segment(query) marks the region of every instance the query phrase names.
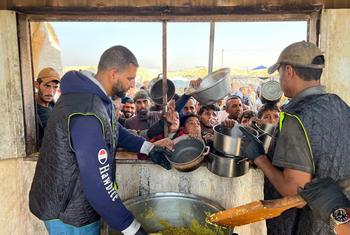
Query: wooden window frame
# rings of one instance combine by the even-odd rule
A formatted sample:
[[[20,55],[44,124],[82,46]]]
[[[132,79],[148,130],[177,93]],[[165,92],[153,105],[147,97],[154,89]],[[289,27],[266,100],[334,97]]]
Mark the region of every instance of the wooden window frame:
[[[211,26],[210,33],[211,33],[208,51],[209,55],[208,67],[209,71],[212,70],[214,37],[212,35],[214,32],[215,22],[242,22],[285,21],[307,21],[307,40],[314,43],[319,44],[319,28],[320,10],[316,9],[310,12],[292,13],[285,13],[254,14],[244,15],[246,14],[218,15],[158,15],[113,15],[109,11],[105,16],[100,13],[88,15],[79,13],[75,14],[71,12],[67,14],[62,13],[58,14],[54,12],[50,15],[46,15],[41,12],[36,12],[28,14],[22,13],[17,13],[18,27],[18,35],[20,55],[20,60],[22,87],[24,110],[24,121],[26,148],[26,153],[28,157],[37,151],[36,109],[35,107],[32,58],[31,45],[31,41],[30,22],[41,21],[54,21],[99,22],[165,22],[208,22]],[[164,51],[164,46],[162,50]]]

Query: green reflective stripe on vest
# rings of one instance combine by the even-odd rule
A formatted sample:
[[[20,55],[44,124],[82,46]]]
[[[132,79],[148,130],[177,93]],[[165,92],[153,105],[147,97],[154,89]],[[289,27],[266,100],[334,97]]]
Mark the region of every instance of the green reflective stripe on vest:
[[[94,113],[82,113],[76,112],[78,113],[73,113],[68,116],[68,125],[69,145],[73,152],[74,152],[74,149],[72,148],[70,134],[70,120],[73,116],[77,115],[88,116],[93,116],[97,118],[101,124],[102,128],[103,135],[104,137],[105,131],[104,126],[102,120]],[[114,189],[117,190],[118,188],[118,186],[116,182],[117,180],[116,176],[115,174]],[[112,142],[114,146],[114,140],[112,137]],[[112,125],[114,125],[113,122],[112,120]]]
[[[310,152],[312,164],[313,164],[313,174],[315,174],[315,164],[314,157],[312,151],[310,140],[309,141],[308,135],[304,126],[302,122],[298,116],[297,115],[293,115],[285,112],[280,112],[279,127],[279,131],[281,132],[283,126],[283,122],[286,115],[290,117],[295,118],[300,124],[302,128],[307,141],[308,147]]]

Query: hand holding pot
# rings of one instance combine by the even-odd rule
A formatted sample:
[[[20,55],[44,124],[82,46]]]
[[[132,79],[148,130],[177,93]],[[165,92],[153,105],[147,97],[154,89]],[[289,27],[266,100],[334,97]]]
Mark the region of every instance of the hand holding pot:
[[[171,168],[171,165],[169,161],[167,160],[166,156],[171,158],[172,157],[172,153],[168,150],[165,149],[165,148],[158,145],[155,145],[152,149],[148,155],[153,162],[159,165],[168,170],[172,169]]]
[[[230,128],[234,127],[234,125],[238,124],[237,121],[236,121],[232,119],[226,118],[228,119],[226,119],[221,123],[223,123],[225,127]]]
[[[199,78],[195,80],[191,80],[189,84],[189,86],[194,88],[197,89],[199,87],[202,80],[203,79]]]
[[[252,132],[248,130],[248,128],[240,126],[239,128],[242,133],[244,134],[243,141],[244,142],[242,146],[242,155],[250,160],[254,161],[260,156],[265,154],[263,144],[258,138],[258,137],[253,134],[252,133]]]
[[[168,138],[164,138],[164,139],[159,140],[153,143],[155,146],[164,147],[162,148],[167,148],[169,150],[174,150],[174,144],[172,140]]]

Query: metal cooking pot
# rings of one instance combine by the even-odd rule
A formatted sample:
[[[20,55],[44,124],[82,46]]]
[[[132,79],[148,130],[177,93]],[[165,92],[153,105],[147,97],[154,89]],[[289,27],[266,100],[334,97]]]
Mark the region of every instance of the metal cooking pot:
[[[246,158],[234,156],[234,157],[221,156],[221,155],[210,152],[208,155],[208,159],[207,166],[208,170],[217,175],[225,177],[238,177],[243,175],[247,173],[249,169],[249,163]]]
[[[167,158],[173,167],[178,170],[188,172],[197,169],[203,161],[205,156],[209,153],[209,147],[204,145],[206,144],[203,142],[205,141],[193,138],[187,137],[183,138],[174,145],[174,149],[173,156]]]
[[[142,225],[145,230],[149,233],[155,233],[165,229],[165,224],[168,224],[174,227],[190,227],[193,220],[197,221],[200,225],[205,225],[207,214],[211,214],[225,209],[223,207],[206,198],[201,197],[189,194],[170,192],[166,192],[164,193],[155,193],[130,199],[124,202],[127,209],[131,211],[136,218]],[[213,230],[213,234],[221,234],[225,235],[232,234],[232,230],[221,228],[207,224],[206,225]],[[118,234],[116,233],[110,233],[108,234]]]
[[[161,76],[158,76],[158,77],[151,80],[149,84],[149,90],[150,98],[157,104],[163,104],[162,82],[162,80]],[[167,79],[167,102],[168,102],[172,99],[175,94],[175,86],[173,82],[171,80]]]
[[[263,144],[265,154],[267,154],[275,131],[277,126],[272,124],[264,124],[260,126],[255,122],[252,122],[253,126],[259,133],[259,138]]]
[[[243,134],[238,128],[242,125],[237,124],[232,128],[225,127],[222,123],[218,125],[214,126],[214,141],[213,146],[215,150],[221,153],[226,155],[237,156],[241,156],[241,150]],[[259,132],[254,129],[250,128],[248,130],[254,135],[258,137]]]
[[[241,156],[241,147],[242,139],[243,135],[241,131],[238,129],[239,125],[236,125],[232,128],[225,127],[222,123],[218,125],[214,126],[214,141],[213,146],[215,150],[221,152],[221,153],[230,155],[235,156]]]
[[[230,78],[230,68],[223,68],[213,72],[209,74],[203,78],[199,88],[193,90],[187,93],[187,94],[192,96],[203,105],[208,104],[212,104],[219,100],[220,100],[227,96],[230,92],[231,83]]]

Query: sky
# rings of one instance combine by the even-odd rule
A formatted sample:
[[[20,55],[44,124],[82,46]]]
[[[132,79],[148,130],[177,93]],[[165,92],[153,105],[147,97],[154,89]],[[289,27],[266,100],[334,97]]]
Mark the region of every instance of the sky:
[[[123,45],[127,47],[135,54],[141,67],[161,70],[162,66],[162,22],[51,22],[59,39],[63,66],[90,66],[97,65],[99,59],[104,50],[115,45]],[[245,69],[250,69],[262,65],[268,66],[273,64],[277,59],[280,52],[290,44],[297,41],[306,40],[307,32],[307,21],[286,21],[284,22],[217,22],[215,28],[214,51],[214,67],[227,67]],[[209,41],[210,23],[206,22],[194,23],[179,23],[169,22],[167,26],[167,41],[168,67],[169,71],[199,67],[208,67],[209,49]]]

